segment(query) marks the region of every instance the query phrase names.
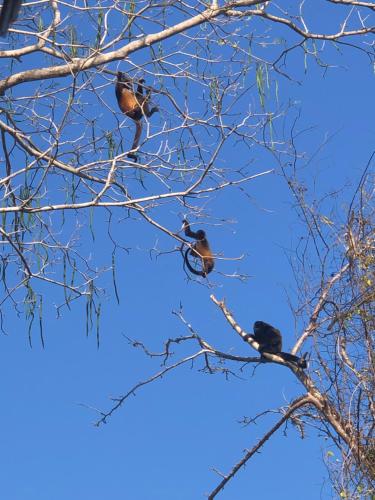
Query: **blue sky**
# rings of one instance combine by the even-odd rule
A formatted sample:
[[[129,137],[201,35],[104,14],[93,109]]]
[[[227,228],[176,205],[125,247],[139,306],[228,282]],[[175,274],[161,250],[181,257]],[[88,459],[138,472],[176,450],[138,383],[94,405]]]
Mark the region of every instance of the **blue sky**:
[[[201,373],[202,361],[178,369],[153,384],[140,389],[106,424],[95,428],[96,413],[92,408],[109,409],[111,396],[123,394],[136,383],[159,370],[160,360],[147,358],[129,345],[125,336],[141,340],[154,350],[161,350],[164,339],[189,333],[171,312],[183,305],[185,317],[204,338],[218,348],[242,355],[250,355],[249,349],[230,329],[219,310],[209,299],[210,289],[185,279],[179,253],[150,257],[149,249],[157,243],[159,248],[170,249],[170,240],[145,224],[129,223],[117,227],[123,244],[133,250],[117,254],[117,273],[121,302],[116,304],[109,274],[102,280],[109,293],[102,299],[101,344],[98,351],[95,335],[85,336],[84,308],[76,304],[58,320],[53,309],[46,310],[44,320],[45,350],[41,346],[35,329],[33,349],[28,346],[25,322],[16,319],[0,337],[0,383],[2,398],[0,421],[0,499],[9,500],[188,500],[203,498],[220,480],[211,468],[227,472],[242,457],[244,448],[251,448],[275,420],[271,414],[250,427],[238,423],[245,416],[251,417],[269,408],[275,409],[301,393],[301,388],[288,370],[274,365],[244,368],[242,379]],[[247,187],[250,198],[230,189],[216,197],[209,205],[209,210],[218,217],[237,220],[233,225],[214,225],[206,227],[214,250],[227,256],[248,255],[241,263],[219,261],[213,279],[215,296],[225,299],[241,325],[249,329],[255,320],[261,319],[279,327],[284,334],[285,351],[290,348],[297,333],[286,293],[292,293],[294,281],[286,256],[303,230],[297,220],[292,198],[282,177],[277,172],[253,181]],[[292,54],[290,64],[302,85],[282,79],[278,82],[281,102],[296,101],[301,112],[300,128],[315,127],[301,137],[299,146],[311,156],[329,135],[329,140],[302,173],[312,199],[358,179],[374,148],[374,74],[365,56],[349,47],[337,61],[343,66],[325,72],[312,63],[305,75],[299,53]],[[302,441],[293,425],[288,425],[287,437],[280,430],[248,466],[233,479],[218,498],[233,500],[253,498],[264,500],[312,500],[331,498],[323,458],[329,446],[310,428]],[[110,244],[99,235],[107,216],[104,211],[93,215],[98,238],[85,242],[98,262],[110,264]],[[219,271],[232,272],[237,269],[252,276],[246,284],[226,278]],[[350,187],[331,203],[340,208],[350,194]],[[267,165],[254,159],[254,172],[276,166],[268,161]],[[241,162],[229,147],[225,154],[228,162]],[[192,350],[177,346],[174,350],[182,356]],[[166,215],[178,225],[180,213]],[[114,95],[108,90],[106,97],[114,107]]]

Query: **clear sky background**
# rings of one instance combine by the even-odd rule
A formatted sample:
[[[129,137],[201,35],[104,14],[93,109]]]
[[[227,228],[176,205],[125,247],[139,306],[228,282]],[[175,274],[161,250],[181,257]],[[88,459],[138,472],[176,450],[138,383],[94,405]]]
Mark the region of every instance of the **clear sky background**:
[[[249,197],[240,194],[238,190],[227,190],[212,200],[208,208],[216,217],[235,220],[232,225],[206,226],[213,249],[227,256],[248,255],[240,263],[219,261],[212,279],[214,290],[186,280],[179,252],[156,257],[148,251],[153,247],[169,250],[172,243],[146,224],[127,222],[117,227],[122,244],[132,251],[117,254],[117,277],[121,302],[116,304],[109,272],[101,283],[109,290],[103,299],[99,351],[94,333],[85,337],[85,307],[76,305],[57,319],[54,310],[46,309],[44,320],[45,350],[41,345],[35,329],[33,349],[28,346],[26,323],[15,320],[0,337],[0,381],[2,408],[0,415],[0,498],[6,500],[185,500],[201,499],[220,481],[212,468],[227,472],[242,457],[244,448],[251,448],[276,419],[273,415],[266,416],[255,425],[243,426],[238,422],[245,416],[251,417],[269,408],[276,408],[300,394],[302,389],[288,370],[275,365],[245,367],[241,379],[201,373],[202,361],[178,369],[151,385],[144,387],[104,424],[98,428],[93,425],[99,416],[91,407],[107,410],[111,405],[110,397],[123,394],[135,384],[159,370],[161,360],[148,358],[130,346],[125,336],[144,341],[151,350],[161,351],[164,339],[189,333],[172,312],[183,305],[185,317],[202,336],[217,348],[246,356],[254,354],[233,332],[209,297],[212,290],[218,298],[224,298],[242,327],[250,329],[254,321],[260,319],[275,325],[284,333],[284,350],[290,349],[298,332],[287,300],[295,285],[287,257],[304,229],[298,224],[291,196],[283,179],[277,172],[257,179],[247,186]],[[367,57],[348,47],[341,56],[329,51],[337,66],[326,72],[312,63],[304,75],[301,52],[291,55],[290,68],[295,64],[295,79],[303,84],[279,79],[279,95],[281,102],[296,101],[301,112],[299,128],[315,127],[301,137],[300,146],[311,157],[326,139],[331,137],[302,173],[312,198],[347,186],[337,199],[331,198],[333,205],[340,208],[351,193],[349,183],[355,184],[375,147],[374,118],[374,74]],[[328,445],[309,427],[304,440],[290,424],[286,436],[280,430],[254,459],[227,486],[219,498],[226,500],[258,499],[263,500],[313,500],[331,498],[324,461]],[[110,244],[100,233],[108,214],[97,211],[94,216],[97,239],[85,242],[99,266],[110,265]],[[252,276],[247,283],[225,278],[220,272],[233,272],[237,269]],[[253,173],[276,167],[268,156],[267,165],[256,157]],[[236,156],[236,150],[228,148],[225,156],[229,164],[239,164],[245,159]],[[105,97],[113,108],[116,104],[113,88],[107,87]],[[182,214],[170,213],[170,225],[178,229]],[[176,346],[174,350],[182,355],[191,351]],[[251,99],[259,99],[255,89]]]

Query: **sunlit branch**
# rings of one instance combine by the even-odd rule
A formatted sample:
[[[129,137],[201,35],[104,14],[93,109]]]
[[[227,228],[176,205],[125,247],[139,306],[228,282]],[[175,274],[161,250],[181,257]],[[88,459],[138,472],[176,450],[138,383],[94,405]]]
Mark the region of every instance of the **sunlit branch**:
[[[228,474],[224,476],[222,480],[218,485],[208,496],[208,500],[212,500],[223,490],[225,486],[239,471],[249,460],[271,437],[293,414],[297,410],[303,406],[308,405],[313,403],[309,395],[305,395],[298,398],[291,403],[283,416],[258,442],[252,449],[247,451],[243,458],[236,464]]]

